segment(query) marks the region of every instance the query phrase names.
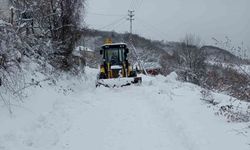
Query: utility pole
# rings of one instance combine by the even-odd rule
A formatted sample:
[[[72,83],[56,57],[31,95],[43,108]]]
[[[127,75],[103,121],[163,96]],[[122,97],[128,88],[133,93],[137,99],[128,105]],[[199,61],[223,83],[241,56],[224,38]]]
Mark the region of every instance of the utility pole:
[[[134,13],[136,11],[132,10],[128,10],[128,16],[127,20],[131,21],[130,22],[130,35],[132,40],[133,25],[133,21],[135,20],[134,17],[135,16]]]
[[[135,20],[134,18],[135,14],[133,13],[136,11],[132,10],[128,10],[128,16],[127,20],[131,21],[130,22],[130,40],[129,38],[133,51],[134,49],[134,54],[136,58],[140,69],[142,69],[145,74],[148,75],[146,70],[145,67],[144,67],[142,62],[140,58],[134,45],[133,44],[132,33],[133,35],[133,21]]]

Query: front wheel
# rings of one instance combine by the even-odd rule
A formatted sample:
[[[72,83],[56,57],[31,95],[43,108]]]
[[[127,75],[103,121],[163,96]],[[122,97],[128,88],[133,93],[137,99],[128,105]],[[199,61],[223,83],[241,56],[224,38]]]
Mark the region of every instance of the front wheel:
[[[129,78],[130,77],[137,77],[137,75],[136,71],[131,71],[130,74]]]
[[[107,77],[105,73],[101,73],[98,75],[98,79],[107,79]]]

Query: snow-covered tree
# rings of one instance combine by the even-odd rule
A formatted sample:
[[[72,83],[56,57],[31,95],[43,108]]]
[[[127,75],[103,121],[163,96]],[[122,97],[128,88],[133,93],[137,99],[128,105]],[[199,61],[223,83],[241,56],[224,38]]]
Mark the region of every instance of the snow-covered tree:
[[[10,5],[14,13],[13,22],[4,21],[0,19],[0,100],[10,107],[12,103],[11,100],[16,98],[10,98],[6,101],[6,97],[14,96],[18,98],[21,96],[22,90],[27,86],[26,79],[24,82],[23,76],[24,66],[30,63],[38,64],[39,68],[49,64],[58,69],[74,71],[74,74],[83,63],[79,64],[79,60],[85,61],[72,53],[75,47],[79,32],[81,29],[81,23],[82,19],[81,17],[84,4],[84,0],[9,0]],[[45,71],[41,68],[40,72],[44,73]]]
[[[181,66],[182,70],[186,70],[184,72],[185,75],[184,76],[185,80],[196,83],[196,84],[200,84],[201,79],[203,75],[205,72],[205,56],[204,51],[203,51],[200,49],[201,45],[201,41],[199,37],[195,37],[197,36],[191,34],[187,34],[183,40],[181,42],[176,53],[179,65]]]
[[[19,33],[34,34],[39,37],[50,39],[51,43],[53,47],[53,53],[50,54],[54,66],[61,69],[68,70],[72,67],[69,61],[78,38],[80,37],[79,32],[82,28],[81,26],[82,22],[82,18],[84,4],[84,0],[11,0],[11,4],[15,7],[16,22],[17,30]]]

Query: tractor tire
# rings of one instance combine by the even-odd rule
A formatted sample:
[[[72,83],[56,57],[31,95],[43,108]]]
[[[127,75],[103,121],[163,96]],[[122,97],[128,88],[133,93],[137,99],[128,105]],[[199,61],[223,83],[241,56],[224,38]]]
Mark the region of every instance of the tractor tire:
[[[100,73],[99,75],[99,79],[107,79],[107,77],[105,73]]]
[[[137,75],[136,71],[131,71],[129,78],[130,77],[137,77]]]

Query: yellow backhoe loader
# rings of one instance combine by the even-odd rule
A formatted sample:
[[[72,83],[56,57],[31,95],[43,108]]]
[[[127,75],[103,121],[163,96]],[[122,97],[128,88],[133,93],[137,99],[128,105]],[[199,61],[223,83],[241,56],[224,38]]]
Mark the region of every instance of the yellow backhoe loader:
[[[136,72],[128,61],[128,58],[127,58],[129,51],[127,44],[123,43],[113,43],[110,41],[102,46],[101,47],[100,53],[102,56],[102,63],[100,66],[100,71],[98,75],[96,85],[97,87],[102,86],[114,88],[112,87],[120,87],[127,86],[133,84],[139,84],[142,82],[142,78],[137,76],[137,72]]]

